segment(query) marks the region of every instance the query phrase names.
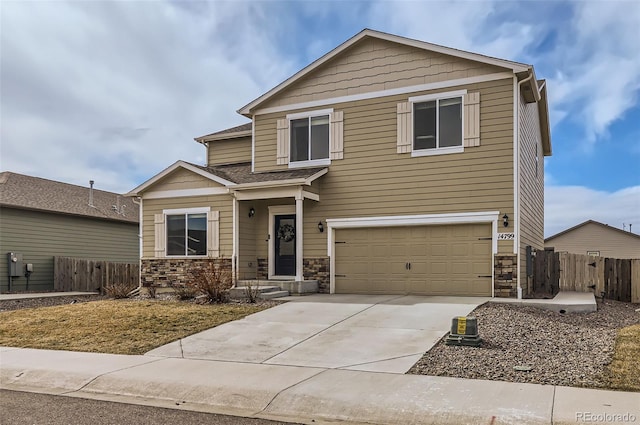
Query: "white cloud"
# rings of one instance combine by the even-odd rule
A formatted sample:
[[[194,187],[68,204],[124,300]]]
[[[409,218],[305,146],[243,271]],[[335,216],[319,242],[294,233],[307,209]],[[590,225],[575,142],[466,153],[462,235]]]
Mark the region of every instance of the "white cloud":
[[[610,1],[606,2],[572,2],[574,15],[570,21],[565,23],[565,28],[557,28],[561,35],[553,50],[545,60],[555,68],[554,75],[549,78],[549,90],[552,113],[558,113],[582,127],[587,141],[593,144],[600,138],[607,137],[610,125],[623,116],[625,112],[637,104],[640,87],[640,45],[637,41],[640,24],[640,3],[625,1]],[[561,121],[556,116],[554,122]]]
[[[545,233],[547,237],[590,219],[610,225],[621,229],[625,225],[634,224],[635,233],[640,233],[640,186],[630,187],[613,192],[599,191],[582,186],[564,186],[548,185],[545,189]]]
[[[121,192],[129,190],[178,159],[204,163],[204,149],[192,138],[246,121],[236,110],[293,72],[293,66],[274,46],[273,20],[263,3],[229,2],[201,3],[143,2],[8,2],[3,4],[1,41],[3,56],[1,73],[3,94],[1,101],[2,139],[2,169],[80,184],[94,178],[97,187]]]
[[[467,1],[453,1],[401,2],[381,1],[375,3],[371,11],[371,18],[375,24],[391,32],[441,45],[475,52],[510,60],[516,60],[537,37],[538,30],[534,25],[525,22],[515,14],[509,17],[500,12],[509,5],[504,2],[494,1],[471,2]]]

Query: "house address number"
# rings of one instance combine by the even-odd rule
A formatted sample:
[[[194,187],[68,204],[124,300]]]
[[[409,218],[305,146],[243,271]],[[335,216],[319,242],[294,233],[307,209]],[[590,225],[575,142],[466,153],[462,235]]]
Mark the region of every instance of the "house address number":
[[[515,237],[514,233],[498,233],[498,240],[514,240],[515,238]]]

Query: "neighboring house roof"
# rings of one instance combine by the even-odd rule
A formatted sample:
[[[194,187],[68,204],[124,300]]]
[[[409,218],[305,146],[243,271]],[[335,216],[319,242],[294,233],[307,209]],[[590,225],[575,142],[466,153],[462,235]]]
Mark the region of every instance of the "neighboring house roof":
[[[216,132],[206,135],[198,137],[193,139],[201,143],[218,140],[222,140],[236,138],[251,136],[252,132],[252,121],[244,124]]]
[[[615,232],[618,232],[622,234],[636,238],[640,240],[640,235],[633,233],[620,229],[592,220],[588,220],[584,222],[565,230],[551,236],[545,239],[545,244],[551,240],[560,236],[564,235],[577,229],[585,226],[589,224],[594,224]]]
[[[186,169],[218,183],[230,189],[246,189],[264,186],[307,185],[328,172],[328,168],[324,167],[314,168],[287,169],[282,171],[256,172],[251,172],[251,163],[248,162],[215,166],[202,166],[183,161],[178,161],[155,176],[129,192],[124,196],[138,196],[160,180],[179,168]]]
[[[523,75],[530,74],[534,77],[531,79],[532,91],[539,96],[535,74],[531,65],[505,60],[421,41],[369,29],[365,29],[298,72],[266,93],[251,102],[238,110],[237,112],[246,116],[251,116],[252,110],[273,96],[281,92],[291,85],[366,37],[371,37],[414,47],[443,54],[449,55],[486,64],[501,67]]]
[[[89,206],[90,196],[90,188],[11,172],[1,172],[0,177],[0,206],[41,211],[134,223],[138,223],[139,217],[138,207],[131,199],[116,193],[101,190],[93,189],[93,204]]]

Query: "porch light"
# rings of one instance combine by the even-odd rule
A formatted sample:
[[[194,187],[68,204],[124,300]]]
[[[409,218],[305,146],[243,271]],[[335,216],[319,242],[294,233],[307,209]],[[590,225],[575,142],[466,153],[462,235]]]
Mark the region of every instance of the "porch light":
[[[504,227],[508,227],[509,223],[508,220],[509,218],[507,214],[505,213],[503,217],[502,216],[503,221],[503,225]]]
[[[324,227],[322,222],[321,220],[318,224],[318,229],[320,233],[323,233],[324,231]]]
[[[252,206],[249,210],[248,215],[249,218],[253,217],[255,214],[255,210]]]

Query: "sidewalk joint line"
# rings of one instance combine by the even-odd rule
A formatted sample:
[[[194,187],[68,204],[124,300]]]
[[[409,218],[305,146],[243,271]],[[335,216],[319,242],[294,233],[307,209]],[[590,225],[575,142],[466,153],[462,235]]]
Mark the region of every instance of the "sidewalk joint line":
[[[554,413],[555,407],[556,391],[557,387],[555,384],[553,387],[553,395],[552,400],[551,411],[550,424],[553,425],[554,423]]]
[[[324,369],[313,375],[306,378],[287,387],[279,391],[272,398],[267,404],[266,406],[259,411],[253,414],[252,416],[255,416],[260,414],[266,411],[273,402],[279,395],[288,390],[313,378],[314,378],[327,371],[331,369]]]
[[[329,326],[290,346],[268,358],[262,361],[261,363],[264,363],[307,341],[312,338],[336,326],[341,323],[366,311],[384,302],[392,301],[406,296],[402,295],[397,297],[375,303]]]
[[[182,343],[182,339],[179,339],[179,345],[181,354],[181,358],[185,359],[184,355],[184,352]]]
[[[144,366],[163,360],[163,358],[159,358],[154,360],[146,362],[139,364],[129,366],[118,369],[105,372],[93,378],[79,388],[74,390],[65,392],[59,395],[65,395],[81,391],[99,378],[110,374],[115,373],[134,368],[140,366]]]
[[[417,352],[419,353],[414,353],[397,356],[393,357],[385,358],[380,360],[376,360],[367,362],[352,364],[339,367],[335,369],[343,369],[356,366],[360,366],[369,364],[373,364],[385,361],[399,359],[409,357],[416,355],[422,355],[425,353],[423,352]]]

